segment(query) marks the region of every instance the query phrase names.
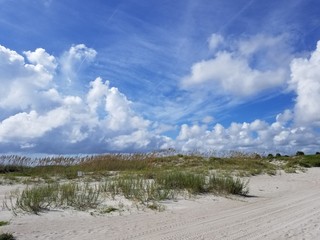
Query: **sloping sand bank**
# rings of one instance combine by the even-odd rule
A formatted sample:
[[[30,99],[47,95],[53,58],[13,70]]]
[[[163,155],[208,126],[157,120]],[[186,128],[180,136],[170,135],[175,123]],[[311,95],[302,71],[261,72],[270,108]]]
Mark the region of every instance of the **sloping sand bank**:
[[[266,176],[266,175],[251,177],[249,185],[251,198],[226,198],[211,196],[203,196],[196,199],[164,203],[167,209],[163,212],[141,211],[121,216],[112,216],[108,215],[98,216],[92,216],[88,213],[67,211],[45,213],[40,216],[28,215],[13,217],[6,211],[0,212],[0,220],[7,220],[11,217],[11,224],[0,228],[2,230],[14,233],[18,240],[43,239],[64,239],[68,240],[79,239],[103,240],[108,239],[172,239],[176,240],[197,239],[308,239],[320,239],[320,168],[312,168],[305,173],[293,174],[282,174],[275,176]],[[0,196],[10,188],[4,186],[0,186]]]

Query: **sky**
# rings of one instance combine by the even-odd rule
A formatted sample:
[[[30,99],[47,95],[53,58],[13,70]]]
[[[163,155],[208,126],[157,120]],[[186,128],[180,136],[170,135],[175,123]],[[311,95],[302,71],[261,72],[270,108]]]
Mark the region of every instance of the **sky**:
[[[268,1],[248,0],[93,0],[89,1],[63,0],[0,0],[0,153],[47,154],[95,154],[113,152],[144,152],[173,149],[179,152],[193,152],[216,153],[228,151],[293,154],[297,151],[312,153],[320,150],[320,3],[316,0],[272,0]]]

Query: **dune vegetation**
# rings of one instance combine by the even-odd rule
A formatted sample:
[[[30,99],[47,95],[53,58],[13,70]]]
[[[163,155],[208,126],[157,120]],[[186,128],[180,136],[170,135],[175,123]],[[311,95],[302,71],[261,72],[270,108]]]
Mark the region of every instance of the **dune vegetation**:
[[[205,156],[198,154],[130,154],[113,154],[79,157],[60,157],[31,158],[19,156],[0,156],[0,184],[20,184],[24,186],[7,196],[3,204],[15,214],[26,212],[38,214],[53,209],[61,209],[70,208],[78,210],[94,210],[100,213],[106,213],[121,211],[121,205],[112,205],[105,201],[109,199],[115,201],[120,197],[126,199],[139,206],[157,210],[163,210],[162,201],[169,200],[175,200],[182,196],[186,198],[203,194],[228,195],[236,195],[245,196],[249,193],[248,184],[248,177],[253,175],[264,174],[274,175],[281,171],[293,173],[299,171],[304,171],[306,167],[320,167],[320,154],[305,155],[300,152],[293,156],[270,155],[263,157],[257,154],[245,154],[237,152],[233,152],[225,157]]]

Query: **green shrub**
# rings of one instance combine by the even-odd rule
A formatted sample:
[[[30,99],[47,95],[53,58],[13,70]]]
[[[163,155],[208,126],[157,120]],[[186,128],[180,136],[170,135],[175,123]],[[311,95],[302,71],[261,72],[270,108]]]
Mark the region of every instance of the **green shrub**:
[[[15,165],[0,165],[0,173],[9,173],[18,172],[22,171],[23,167]]]
[[[300,151],[297,151],[296,154],[296,156],[304,156],[305,155],[304,152]]]
[[[211,176],[209,179],[208,187],[208,191],[217,193],[222,194],[244,195],[248,195],[248,187],[247,189],[248,182],[245,182],[238,178],[235,179],[231,177],[223,177]]]
[[[309,156],[304,156],[301,160],[300,158],[298,162],[300,166],[309,168],[310,167],[320,167],[320,155],[307,155]]]

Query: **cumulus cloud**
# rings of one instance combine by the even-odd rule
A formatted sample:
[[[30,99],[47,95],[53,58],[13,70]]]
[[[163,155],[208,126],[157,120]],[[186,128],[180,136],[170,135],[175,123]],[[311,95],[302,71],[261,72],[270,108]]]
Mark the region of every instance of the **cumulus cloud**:
[[[79,44],[77,45],[73,45],[68,51],[64,53],[60,60],[61,64],[61,69],[62,75],[66,78],[69,83],[72,83],[75,79],[76,81],[77,74],[81,69],[83,67],[94,60],[97,54],[97,53],[94,49],[90,48],[83,44]]]
[[[273,37],[260,35],[254,36],[246,39],[242,39],[235,41],[225,41],[221,35],[213,34],[209,41],[209,48],[212,50],[217,50],[213,58],[195,63],[191,68],[191,73],[182,79],[181,83],[182,87],[189,90],[193,90],[199,88],[208,90],[214,93],[219,93],[223,95],[230,95],[236,97],[242,97],[253,96],[260,92],[284,85],[289,72],[288,65],[290,58],[290,49],[286,45],[284,36]],[[223,43],[226,47],[223,49],[216,48]]]
[[[106,152],[110,150],[148,150],[158,147],[165,143],[165,137],[159,136],[153,132],[150,126],[151,122],[143,118],[131,109],[132,102],[115,87],[111,87],[109,81],[104,81],[99,77],[90,82],[87,94],[81,95],[64,94],[55,80],[56,73],[68,69],[71,73],[76,70],[72,68],[75,62],[92,61],[96,54],[95,50],[88,48],[83,44],[73,46],[62,57],[57,59],[41,48],[31,51],[24,51],[25,57],[11,50],[1,46],[0,51],[1,62],[0,67],[1,74],[0,81],[3,87],[0,98],[0,110],[7,111],[11,109],[9,116],[1,114],[0,119],[0,149],[5,146],[7,151],[13,150],[17,151],[21,150],[46,151],[70,151]],[[8,150],[8,143],[13,148]]]
[[[149,126],[150,122],[136,115],[131,109],[131,102],[127,99],[125,95],[121,93],[118,89],[114,87],[110,87],[110,81],[103,83],[101,78],[98,78],[90,83],[91,88],[87,95],[87,102],[90,113],[100,118],[99,115],[103,114],[103,123],[107,126],[108,130],[113,131],[120,133],[127,132],[129,128],[129,130],[145,129]],[[102,110],[102,106],[104,107]]]
[[[180,132],[177,138],[177,140],[186,140],[195,138],[199,138],[203,136],[205,133],[206,128],[204,124],[204,126],[194,125],[190,127],[186,124],[182,124]]]
[[[320,41],[318,41],[316,50],[310,55],[312,56],[308,59],[304,58],[298,58],[293,60],[291,64],[291,79],[289,82],[291,88],[295,91],[297,95],[295,109],[295,119],[298,124],[317,126],[320,127],[320,60]]]
[[[139,130],[135,131],[130,134],[124,135],[120,135],[112,139],[109,139],[108,141],[111,150],[119,151],[134,149],[148,149],[149,146],[153,146],[155,150],[156,149],[161,149],[166,142],[166,139],[163,137],[157,136],[145,130]]]
[[[315,133],[312,128],[296,127],[287,124],[291,119],[286,119],[288,112],[287,110],[283,113],[278,115],[273,123],[270,124],[264,121],[258,119],[250,123],[245,122],[241,123],[232,122],[229,127],[225,127],[220,124],[216,124],[212,129],[208,129],[206,125],[194,125],[190,126],[186,125],[181,126],[179,137],[177,139],[175,147],[187,152],[198,151],[202,152],[215,151],[225,151],[236,150],[250,152],[255,152],[264,153],[270,151],[274,153],[277,152],[293,154],[298,149],[308,152],[312,152],[320,144],[320,136]]]
[[[35,65],[39,65],[47,70],[49,74],[57,67],[57,64],[54,56],[50,55],[42,48],[38,48],[33,52],[29,51],[25,51],[24,53],[26,56],[29,62]]]
[[[0,142],[7,142],[24,140],[37,138],[43,136],[45,133],[66,123],[70,114],[66,109],[62,108],[58,108],[49,112],[44,115],[39,115],[36,111],[32,111],[28,113],[24,112],[19,113],[4,120],[0,124]]]
[[[54,57],[45,52],[44,49],[39,48],[32,52],[31,51],[25,52],[27,59],[15,52],[0,45],[0,80],[1,84],[0,95],[0,108],[8,110],[13,109],[20,109],[29,110],[33,108],[37,108],[41,103],[45,103],[47,101],[46,97],[51,97],[45,93],[54,87],[53,80],[55,70],[57,65]]]

